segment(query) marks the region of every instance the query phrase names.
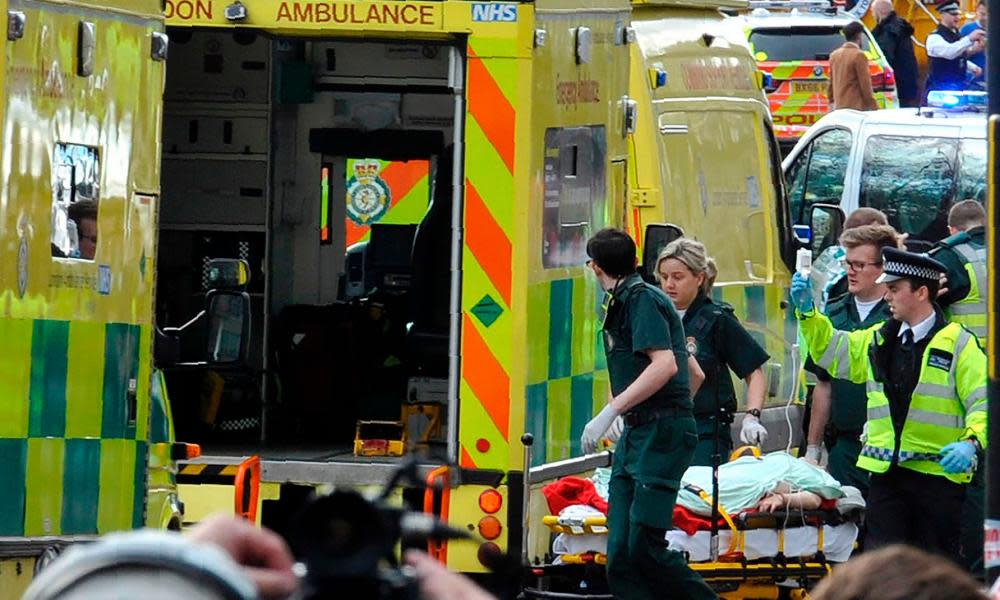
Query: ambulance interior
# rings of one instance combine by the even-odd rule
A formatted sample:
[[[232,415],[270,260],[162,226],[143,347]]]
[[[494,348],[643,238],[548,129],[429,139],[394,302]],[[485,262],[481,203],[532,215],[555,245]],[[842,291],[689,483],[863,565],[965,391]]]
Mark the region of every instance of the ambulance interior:
[[[200,443],[206,453],[257,453],[264,457],[315,460],[352,459],[358,421],[405,422],[410,445],[442,458],[447,450],[452,289],[454,199],[460,192],[453,163],[456,114],[462,114],[461,53],[446,44],[279,38],[252,31],[170,30],[171,48],[166,89],[156,317],[160,327],[184,323],[204,307],[209,258],[239,258],[250,263],[251,331],[247,364],[190,369],[164,365],[178,440]],[[386,424],[370,437],[393,439],[400,430]],[[366,454],[379,455],[386,449],[377,443],[362,447]]]

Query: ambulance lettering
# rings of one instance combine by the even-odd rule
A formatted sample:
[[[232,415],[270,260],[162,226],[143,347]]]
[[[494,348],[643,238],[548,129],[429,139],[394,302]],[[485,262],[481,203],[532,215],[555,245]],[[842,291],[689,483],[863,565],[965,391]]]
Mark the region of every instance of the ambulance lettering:
[[[165,15],[167,19],[172,19],[177,18],[181,20],[211,20],[213,17],[213,7],[211,2],[202,0],[193,1],[191,0],[167,0],[165,10]]]
[[[472,5],[472,20],[475,22],[516,22],[518,19],[518,8],[516,4],[494,3],[476,3]]]
[[[396,3],[374,3],[367,5],[348,3],[335,3],[282,2],[278,5],[275,22],[284,22],[324,24],[328,23],[364,25],[409,25],[438,26],[438,12],[434,6]]]

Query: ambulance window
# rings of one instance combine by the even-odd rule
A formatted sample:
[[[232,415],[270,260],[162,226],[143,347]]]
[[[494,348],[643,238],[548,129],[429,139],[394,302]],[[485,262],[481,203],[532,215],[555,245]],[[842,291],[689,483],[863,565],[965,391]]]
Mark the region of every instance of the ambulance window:
[[[98,228],[98,207],[100,176],[100,163],[97,149],[87,146],[56,143],[51,169],[52,173],[51,251],[53,257],[93,260],[97,248]]]
[[[592,234],[605,225],[606,201],[606,168],[607,146],[604,126],[569,128],[550,128],[545,132],[542,260],[545,268],[552,268],[582,265],[586,259],[586,241]]]
[[[796,223],[804,223],[812,204],[821,203],[840,204],[852,142],[851,132],[843,129],[832,129],[819,135],[812,143],[808,153],[808,163],[803,177],[800,170],[794,172],[795,166],[790,171],[789,183],[793,206],[793,213]]]
[[[890,136],[873,136],[868,139],[865,149],[860,188],[860,205],[879,209],[887,215],[890,225],[916,239],[937,240],[947,236],[947,213],[955,196],[958,167],[958,140],[938,137]]]

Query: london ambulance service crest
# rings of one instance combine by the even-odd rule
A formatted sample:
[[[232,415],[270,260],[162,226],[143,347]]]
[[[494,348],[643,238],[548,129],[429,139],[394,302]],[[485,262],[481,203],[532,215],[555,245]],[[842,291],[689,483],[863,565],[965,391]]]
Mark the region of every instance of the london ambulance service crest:
[[[353,167],[354,175],[348,180],[346,195],[347,213],[350,219],[359,225],[366,226],[378,222],[388,210],[391,202],[391,190],[384,180],[379,177],[381,164],[377,159],[356,160]]]

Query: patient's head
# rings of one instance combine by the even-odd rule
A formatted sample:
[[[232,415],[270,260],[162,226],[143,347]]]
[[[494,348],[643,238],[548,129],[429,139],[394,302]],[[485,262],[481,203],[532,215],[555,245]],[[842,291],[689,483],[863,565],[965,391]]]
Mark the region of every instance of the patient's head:
[[[760,458],[762,454],[758,446],[746,445],[736,448],[731,454],[729,460],[734,461],[740,458],[750,456]]]
[[[831,574],[821,581],[810,595],[811,600],[983,600],[987,597],[975,580],[947,559],[904,545],[894,545],[865,553],[834,569]]]

